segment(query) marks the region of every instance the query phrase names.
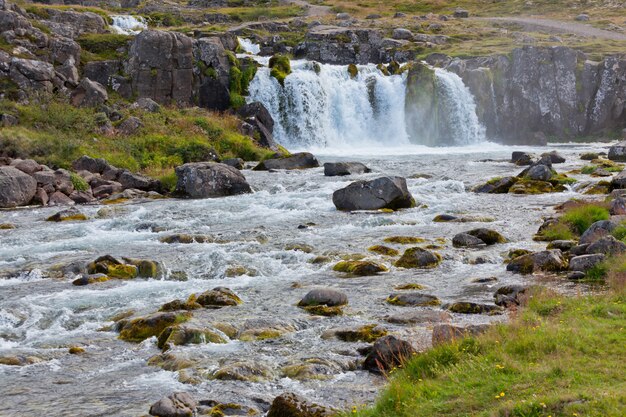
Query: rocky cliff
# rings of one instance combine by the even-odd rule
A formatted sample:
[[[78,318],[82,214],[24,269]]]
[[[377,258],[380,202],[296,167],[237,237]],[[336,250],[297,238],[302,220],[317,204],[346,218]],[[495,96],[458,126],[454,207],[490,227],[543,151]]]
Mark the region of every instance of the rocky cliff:
[[[626,126],[626,59],[618,56],[611,56],[600,62],[589,61],[584,54],[565,47],[539,47],[528,46],[511,51],[511,55],[498,55],[467,59],[452,59],[433,56],[430,61],[458,74],[469,88],[475,98],[479,118],[486,127],[488,137],[498,142],[528,144],[546,141],[544,136],[567,140],[578,137],[609,134]]]

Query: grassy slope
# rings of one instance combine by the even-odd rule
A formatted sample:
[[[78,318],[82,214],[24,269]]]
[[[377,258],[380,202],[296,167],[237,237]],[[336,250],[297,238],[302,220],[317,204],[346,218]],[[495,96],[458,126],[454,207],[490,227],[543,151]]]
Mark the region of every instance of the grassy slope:
[[[20,120],[20,126],[0,129],[0,148],[3,154],[16,157],[30,157],[54,167],[68,167],[74,159],[84,154],[105,158],[116,166],[156,176],[171,175],[174,167],[183,163],[206,160],[213,148],[222,158],[241,157],[247,160],[260,160],[273,153],[269,150],[258,147],[253,141],[237,132],[237,119],[233,116],[217,114],[198,108],[183,109],[163,108],[159,113],[149,113],[136,109],[124,109],[120,111],[123,117],[133,116],[141,118],[143,126],[132,136],[102,134],[98,127],[98,120],[104,119],[104,114],[98,115],[97,110],[86,108],[76,108],[60,99],[49,99],[42,104],[21,105],[8,101],[0,101],[0,113],[5,112],[17,115]]]
[[[497,326],[486,334],[477,338],[438,347],[417,356],[401,370],[393,374],[389,385],[373,408],[352,412],[360,417],[473,416],[626,416],[626,294],[623,289],[602,295],[567,298],[548,294],[537,294],[530,299],[527,307],[514,317],[511,324]]]

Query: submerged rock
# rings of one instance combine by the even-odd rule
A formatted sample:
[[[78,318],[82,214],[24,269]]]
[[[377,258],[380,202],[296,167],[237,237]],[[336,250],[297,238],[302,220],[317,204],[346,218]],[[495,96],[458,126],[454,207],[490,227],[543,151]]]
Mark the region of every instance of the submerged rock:
[[[196,302],[206,308],[220,308],[226,306],[235,306],[243,303],[243,301],[230,289],[223,287],[216,287],[197,296]]]
[[[440,301],[436,296],[414,292],[412,293],[394,293],[389,296],[386,301],[390,304],[401,306],[436,306],[442,303]]]
[[[507,241],[506,238],[496,231],[484,228],[479,228],[464,232],[467,234],[475,237],[481,240],[487,245],[492,245],[498,243],[504,243]]]
[[[400,365],[411,359],[416,352],[410,343],[392,336],[386,336],[377,340],[374,344],[371,350],[367,355],[363,364],[363,369],[367,370],[373,373],[382,373]]]
[[[345,293],[328,288],[321,288],[319,289],[313,289],[306,294],[298,304],[301,307],[325,305],[330,307],[348,305],[348,299]]]
[[[490,180],[484,184],[476,186],[472,190],[473,192],[478,193],[504,194],[509,192],[509,191],[514,185],[518,180],[516,177],[506,177],[502,178],[495,178]]]
[[[73,221],[82,221],[87,220],[87,216],[74,207],[69,209],[63,210],[54,214],[46,219],[46,221],[54,222]]]
[[[474,236],[470,235],[466,233],[459,233],[453,237],[452,242],[454,247],[476,247],[485,246],[485,242],[478,238]]]
[[[334,163],[324,163],[324,176],[343,176],[350,175],[368,173],[372,171],[369,168],[363,164],[359,162],[338,162]]]
[[[150,315],[129,320],[124,319],[118,322],[117,326],[120,332],[119,338],[131,342],[140,342],[152,336],[159,336],[163,330],[170,326],[188,321],[191,317],[191,313],[185,312],[174,313],[172,312],[158,312]]]
[[[158,337],[157,346],[164,351],[165,351],[176,345],[200,344],[207,343],[226,343],[227,341],[220,332],[214,329],[205,328],[201,328],[185,325],[177,325],[168,327],[162,331]]]
[[[301,153],[297,153],[287,157],[272,159],[267,159],[259,163],[254,169],[255,171],[282,169],[286,170],[303,169],[319,167],[319,163],[315,156],[307,152],[303,152]]]
[[[267,380],[273,377],[273,371],[269,367],[257,362],[254,363],[250,362],[237,362],[229,364],[223,366],[212,374],[211,378],[218,380],[244,381],[257,382]]]
[[[338,190],[333,193],[333,202],[337,209],[345,211],[389,209],[395,210],[405,208],[410,208],[415,206],[415,201],[407,188],[406,181],[403,177],[382,177],[369,181],[356,181],[344,188]]]
[[[215,162],[199,162],[195,163],[188,163],[175,168],[177,178],[176,193],[192,198],[208,198],[221,197],[248,193],[252,192],[251,188],[246,179],[240,171],[228,165]]]

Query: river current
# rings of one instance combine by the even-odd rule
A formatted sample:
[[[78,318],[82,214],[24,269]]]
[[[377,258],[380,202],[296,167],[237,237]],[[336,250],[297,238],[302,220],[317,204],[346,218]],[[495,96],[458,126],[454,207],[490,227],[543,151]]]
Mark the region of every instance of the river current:
[[[0,416],[145,416],[151,404],[174,391],[188,391],[198,399],[240,403],[261,409],[281,392],[296,391],[322,403],[344,408],[372,402],[385,379],[357,369],[361,357],[356,349],[367,345],[323,337],[327,330],[376,323],[423,349],[429,347],[432,323],[412,325],[388,323],[387,317],[421,309],[388,305],[384,300],[399,284],[418,283],[425,286],[424,292],[448,302],[462,300],[490,303],[496,286],[533,279],[506,272],[502,255],[512,248],[542,249],[545,245],[531,240],[544,215],[551,214],[553,205],[580,195],[575,191],[533,196],[473,194],[468,189],[494,176],[515,175],[522,169],[508,162],[513,148],[486,143],[469,147],[441,148],[412,147],[345,151],[320,150],[319,162],[359,160],[372,168],[372,173],[348,177],[324,177],[323,168],[283,172],[242,171],[255,191],[249,195],[203,200],[163,200],[118,206],[109,217],[99,218],[98,211],[104,206],[85,206],[80,208],[90,219],[82,222],[50,223],[43,220],[59,208],[24,209],[0,212],[0,223],[14,223],[15,230],[0,230],[0,356],[30,356],[38,358],[37,363],[21,367],[0,365]],[[258,319],[290,329],[278,338],[255,341],[230,340],[227,344],[205,344],[175,347],[170,352],[195,364],[190,370],[170,371],[146,364],[148,359],[160,353],[153,338],[136,345],[118,340],[111,318],[132,310],[136,316],[155,312],[163,303],[220,286],[231,288],[245,303],[205,313],[203,320],[230,324],[237,328],[253,327]],[[371,212],[344,213],[334,209],[331,193],[357,179],[371,179],[383,175],[404,175],[419,207],[393,213]],[[49,268],[78,261],[87,263],[104,254],[158,260],[167,271],[162,279],[115,280],[83,287],[72,286],[73,277],[48,275]],[[367,251],[388,236],[417,236],[442,246],[443,264],[433,270],[404,270],[391,267],[391,259]],[[312,317],[295,306],[301,297],[314,287],[331,287],[347,293],[350,303],[343,317]],[[503,233],[510,243],[474,250],[452,248],[451,239],[457,233],[478,227],[489,227]],[[377,276],[349,278],[331,268],[344,255],[358,253],[388,266],[391,271]],[[255,382],[211,380],[207,375],[226,364],[240,361],[262,364],[272,373]],[[335,371],[326,379],[297,380],[284,377],[284,367],[319,358]],[[599,145],[558,146],[568,162],[554,166],[561,173],[585,165],[578,156],[583,152],[607,150]],[[216,243],[164,244],[158,239],[174,233],[206,234],[217,238]],[[490,222],[434,223],[434,216],[441,213],[494,220]],[[452,323],[482,323],[505,320],[506,316],[452,316]],[[243,266],[245,275],[227,278],[227,269]],[[85,347],[84,355],[68,355],[69,346]],[[475,278],[497,277],[498,282],[474,283]],[[330,263],[311,263],[317,256],[328,256]],[[175,271],[184,271],[189,279],[180,282]],[[540,153],[552,148],[516,148]],[[589,181],[589,175],[573,175],[580,180]],[[417,178],[415,174],[427,174],[431,178]],[[390,245],[402,251],[406,245]]]

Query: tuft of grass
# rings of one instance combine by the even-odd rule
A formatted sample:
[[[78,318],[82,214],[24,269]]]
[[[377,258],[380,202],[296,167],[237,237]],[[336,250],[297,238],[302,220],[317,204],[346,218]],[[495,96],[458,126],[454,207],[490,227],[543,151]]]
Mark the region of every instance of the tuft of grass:
[[[362,410],[354,409],[351,415],[360,417],[469,416],[543,416],[583,416],[588,415],[621,416],[626,414],[626,362],[622,359],[626,354],[626,293],[615,288],[603,294],[568,298],[545,291],[531,293],[524,308],[514,316],[508,325],[496,325],[482,335],[439,346],[417,355],[400,369],[391,371],[389,385],[382,393],[374,406]]]
[[[608,210],[606,207],[594,204],[585,204],[568,210],[561,218],[561,220],[571,225],[574,231],[581,234],[591,226],[595,222],[609,219],[610,215]]]
[[[560,222],[550,226],[541,232],[540,238],[544,241],[565,240],[572,240],[576,238],[575,234],[568,225]]]
[[[84,34],[76,39],[83,50],[83,54],[81,56],[81,60],[85,62],[94,61],[120,59],[124,59],[127,52],[128,44],[132,38],[131,36],[116,34],[104,33],[106,34]]]

